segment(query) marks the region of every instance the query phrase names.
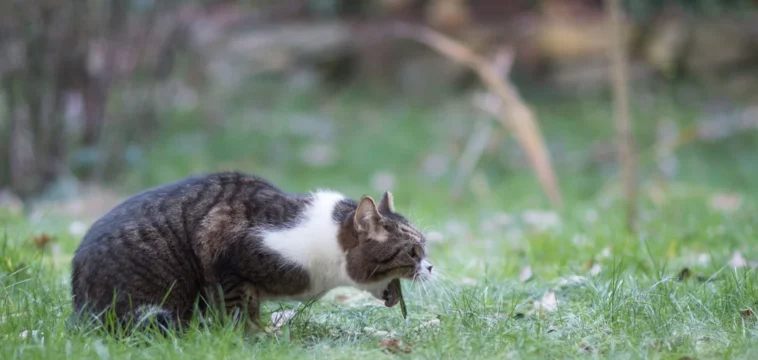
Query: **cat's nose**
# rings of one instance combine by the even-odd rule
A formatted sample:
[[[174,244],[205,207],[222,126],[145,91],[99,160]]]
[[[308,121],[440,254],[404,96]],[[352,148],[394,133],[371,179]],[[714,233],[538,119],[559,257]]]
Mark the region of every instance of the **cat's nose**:
[[[428,265],[427,268],[428,271],[431,272],[433,268],[433,267],[432,265]]]

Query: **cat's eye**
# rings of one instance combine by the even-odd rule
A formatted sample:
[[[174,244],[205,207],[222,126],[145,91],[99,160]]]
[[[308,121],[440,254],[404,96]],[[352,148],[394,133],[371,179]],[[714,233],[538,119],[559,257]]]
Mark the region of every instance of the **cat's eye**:
[[[423,256],[423,250],[420,245],[416,244],[418,245],[414,245],[411,251],[411,257],[416,260],[421,260],[421,259]]]

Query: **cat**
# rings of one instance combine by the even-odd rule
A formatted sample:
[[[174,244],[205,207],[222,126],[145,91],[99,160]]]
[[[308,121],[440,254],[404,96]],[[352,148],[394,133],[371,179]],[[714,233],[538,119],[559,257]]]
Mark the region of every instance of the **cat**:
[[[398,279],[425,281],[431,279],[433,266],[427,258],[425,236],[394,209],[392,193],[385,191],[378,204],[368,195],[356,202],[334,191],[321,190],[305,194],[287,193],[261,177],[235,172],[227,172],[194,176],[142,192],[125,200],[96,221],[84,236],[72,260],[72,289],[74,314],[101,321],[106,313],[114,314],[118,324],[128,327],[157,324],[164,330],[187,326],[196,310],[205,312],[212,307],[226,313],[245,313],[246,328],[264,329],[258,315],[261,302],[269,300],[314,300],[337,286],[350,286],[370,292],[375,298],[384,300],[388,308],[398,303],[397,294],[387,287]]]

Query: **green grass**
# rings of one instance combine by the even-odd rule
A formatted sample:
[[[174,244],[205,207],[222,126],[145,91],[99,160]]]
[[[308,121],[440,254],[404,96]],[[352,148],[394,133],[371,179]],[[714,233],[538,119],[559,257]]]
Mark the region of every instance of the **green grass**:
[[[549,143],[559,148],[556,162],[567,204],[558,226],[542,229],[529,224],[525,212],[549,208],[530,172],[507,154],[518,151],[511,140],[504,143],[501,150],[485,156],[480,168],[490,190],[479,197],[468,191],[460,202],[449,199],[449,172],[438,179],[425,175],[421,165],[427,153],[447,155],[462,142],[448,127],[469,128],[474,115],[458,108],[419,109],[403,104],[377,105],[350,98],[337,99],[330,107],[318,106],[319,99],[284,98],[265,104],[234,104],[224,129],[207,130],[198,125],[195,114],[174,114],[167,118],[171,130],[141,150],[132,167],[115,185],[126,194],[198,172],[233,169],[262,174],[289,190],[304,191],[327,186],[357,197],[365,193],[381,195],[370,187],[371,175],[380,170],[394,175],[396,206],[422,228],[444,234],[442,242],[430,244],[430,256],[440,273],[437,281],[424,286],[404,284],[410,316],[404,321],[398,308],[387,309],[364,300],[344,303],[330,296],[309,306],[297,303],[266,304],[266,314],[282,309],[295,309],[299,314],[277,334],[250,341],[238,328],[192,326],[185,335],[162,338],[143,335],[118,340],[92,331],[67,331],[66,321],[71,312],[69,276],[70,257],[80,239],[68,233],[69,218],[51,215],[36,219],[0,212],[0,359],[108,358],[160,359],[413,357],[418,358],[662,358],[753,358],[758,351],[758,318],[740,313],[758,307],[758,281],[755,270],[729,268],[731,254],[737,250],[748,260],[758,259],[756,195],[756,136],[747,133],[715,144],[693,144],[679,151],[680,170],[667,187],[665,202],[657,204],[643,195],[639,235],[631,236],[624,231],[622,205],[615,190],[605,187],[616,182],[614,165],[592,163],[589,144],[612,134],[608,102],[598,98],[577,101],[554,100],[537,104]],[[299,135],[288,126],[294,117],[323,115],[334,133],[323,142],[333,145],[339,158],[323,168],[305,166],[300,159],[300,150],[310,142],[310,135]],[[657,116],[668,116],[683,126],[694,121],[699,111],[664,98],[636,108],[638,141],[643,151],[652,144]],[[742,208],[727,215],[708,207],[708,200],[715,191],[737,191],[743,198]],[[379,343],[386,336],[375,331],[393,332],[410,353],[393,353]],[[556,311],[538,311],[533,303],[553,291],[559,303]],[[52,245],[41,250],[31,245],[28,238],[42,232],[56,236]],[[502,212],[510,215],[514,222],[492,229],[490,218]],[[518,274],[529,264],[534,274],[530,282],[520,283]],[[652,164],[642,157],[642,177],[649,180]],[[694,275],[681,282],[677,276],[687,267]],[[590,275],[589,262],[600,265],[601,273]],[[245,111],[252,107],[263,110],[257,116]],[[697,261],[704,253],[711,257],[709,262]],[[438,325],[422,326],[438,318]]]

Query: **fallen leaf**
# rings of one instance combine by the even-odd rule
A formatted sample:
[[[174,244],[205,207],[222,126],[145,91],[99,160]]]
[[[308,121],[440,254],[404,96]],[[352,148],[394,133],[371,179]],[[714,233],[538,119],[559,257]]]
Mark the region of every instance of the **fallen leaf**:
[[[688,268],[685,268],[681,270],[676,280],[680,282],[688,280],[692,275],[692,271]]]
[[[711,208],[718,211],[731,213],[737,210],[741,207],[743,201],[742,197],[738,194],[734,193],[717,193],[712,196],[709,200],[709,204]]]
[[[744,258],[740,252],[734,252],[729,262],[729,266],[736,268],[746,267],[748,265],[746,260]]]
[[[283,310],[285,311],[280,311],[272,313],[271,318],[272,323],[275,330],[280,328],[293,318],[295,317],[296,313],[294,310]]]
[[[744,309],[740,309],[739,312],[742,317],[746,319],[755,319],[755,315],[754,311],[750,308],[746,308]]]
[[[379,345],[389,351],[395,353],[401,352],[406,354],[411,353],[411,349],[412,345],[410,344],[405,344],[399,339],[385,338],[380,341]]]
[[[43,249],[45,248],[54,240],[53,237],[45,233],[42,233],[42,234],[31,237],[30,241],[35,247],[39,249]]]
[[[350,298],[350,297],[344,294],[340,294],[335,297],[335,300],[340,303],[344,303],[348,301]]]
[[[533,273],[531,267],[531,266],[528,265],[522,269],[519,276],[519,281],[523,283],[528,281],[533,277]]]
[[[591,276],[595,276],[599,274],[602,270],[602,268],[600,264],[594,263],[596,264],[593,264],[589,271],[589,273]]]
[[[594,265],[595,264],[593,259],[588,259],[590,260],[586,261],[583,267],[584,270],[589,271]]]
[[[552,312],[558,309],[558,301],[556,296],[554,292],[546,292],[540,300],[534,302],[535,309],[547,312]]]

